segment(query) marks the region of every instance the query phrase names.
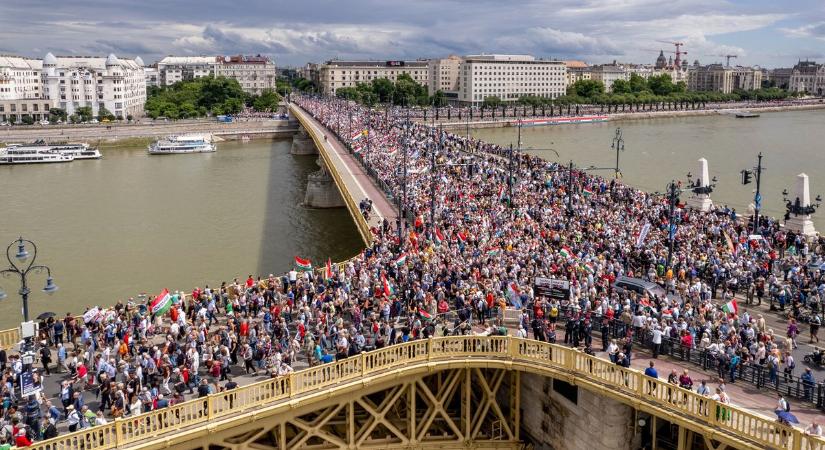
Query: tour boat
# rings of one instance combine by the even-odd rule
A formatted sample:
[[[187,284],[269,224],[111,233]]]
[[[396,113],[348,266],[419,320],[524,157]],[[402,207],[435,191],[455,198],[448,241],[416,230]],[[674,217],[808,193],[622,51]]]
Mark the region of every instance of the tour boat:
[[[184,135],[170,136],[165,139],[162,139],[149,146],[148,150],[149,154],[174,154],[197,153],[207,153],[216,151],[216,146],[212,141],[211,135],[190,134],[192,135]]]
[[[735,117],[738,118],[757,118],[761,116],[759,114],[746,111],[740,111],[735,113]]]
[[[46,163],[56,163],[71,162],[76,158],[71,154],[64,154],[57,150],[53,150],[51,146],[44,145],[31,146],[30,145],[13,145],[0,149],[0,165],[23,164]]]
[[[52,145],[51,149],[59,152],[65,155],[73,155],[75,160],[86,159],[98,159],[102,158],[102,155],[98,148],[94,148],[85,143],[69,143],[67,144],[62,144]]]

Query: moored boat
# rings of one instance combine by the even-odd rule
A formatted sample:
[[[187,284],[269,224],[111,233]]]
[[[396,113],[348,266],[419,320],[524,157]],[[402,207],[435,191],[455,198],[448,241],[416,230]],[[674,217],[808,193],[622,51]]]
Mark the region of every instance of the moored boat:
[[[191,134],[187,135],[181,135],[171,136],[160,140],[149,146],[148,150],[149,154],[157,155],[163,154],[207,153],[216,151],[216,146],[212,141],[211,135]]]
[[[13,145],[0,149],[0,165],[26,164],[49,163],[58,163],[71,162],[75,159],[73,155],[61,153],[60,151],[53,150],[51,146]]]

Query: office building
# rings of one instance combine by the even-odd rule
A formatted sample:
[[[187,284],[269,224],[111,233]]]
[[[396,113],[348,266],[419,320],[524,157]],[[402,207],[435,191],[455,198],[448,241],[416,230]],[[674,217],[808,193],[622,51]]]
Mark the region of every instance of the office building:
[[[260,95],[266,89],[276,90],[277,70],[273,61],[269,57],[258,55],[252,56],[240,55],[235,56],[220,56],[216,58],[217,62],[215,76],[222,76],[234,79],[238,81],[244,91],[250,94]]]
[[[617,80],[629,81],[629,74],[625,68],[614,61],[612,64],[604,64],[591,67],[591,79],[603,82],[605,92],[612,92],[612,85]]]
[[[688,90],[695,91],[730,93],[734,88],[734,68],[720,64],[711,64],[704,66],[692,66],[688,73]]]
[[[184,81],[189,81],[203,77],[211,77],[215,75],[215,68],[218,63],[217,58],[213,56],[189,56],[185,57],[173,56],[167,56],[156,63],[157,70],[159,75],[158,82],[158,86],[169,86],[177,82]]]
[[[535,96],[549,98],[556,98],[565,94],[567,85],[567,70],[564,61],[539,59],[529,55],[482,54],[465,56],[460,70],[459,91],[458,99],[461,104],[480,105],[487,97],[496,97],[505,102],[514,102],[524,96]]]
[[[432,59],[428,61],[428,91],[431,95],[440,90],[448,97],[452,97],[456,96],[459,90],[459,73],[462,62],[462,58],[458,56],[452,55],[448,57],[440,59]]]
[[[371,83],[373,79],[386,78],[394,83],[401,74],[407,74],[416,82],[424,86],[429,86],[428,61],[424,60],[410,61],[395,60],[387,61],[348,61],[330,60],[318,67],[318,84],[322,94],[335,95],[336,90],[345,87],[354,87],[359,83]]]

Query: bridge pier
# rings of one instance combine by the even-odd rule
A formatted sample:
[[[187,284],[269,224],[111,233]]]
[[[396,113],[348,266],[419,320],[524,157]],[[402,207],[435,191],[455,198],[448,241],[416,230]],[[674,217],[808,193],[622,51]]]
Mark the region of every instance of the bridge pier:
[[[317,162],[321,168],[317,171],[312,173],[308,176],[307,185],[304,202],[305,206],[316,208],[337,208],[346,206],[346,205],[336,184],[335,181],[329,173],[323,161],[319,158]]]
[[[290,153],[294,155],[311,155],[318,154],[318,149],[316,148],[314,140],[309,136],[306,130],[303,126],[298,126],[298,132],[294,135]]]

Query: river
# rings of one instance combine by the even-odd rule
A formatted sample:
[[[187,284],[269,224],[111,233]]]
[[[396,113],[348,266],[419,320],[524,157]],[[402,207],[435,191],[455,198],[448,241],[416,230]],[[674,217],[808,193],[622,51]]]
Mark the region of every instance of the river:
[[[323,210],[302,207],[307,175],[317,169],[316,156],[294,156],[289,153],[291,140],[254,140],[248,143],[223,142],[215,154],[148,156],[144,146],[105,150],[103,159],[60,164],[0,166],[0,243],[6,245],[21,234],[38,245],[37,263],[49,265],[60,291],[49,297],[41,292],[46,275],[29,274],[31,318],[45,311],[81,313],[86,305],[109,305],[143,292],[155,294],[164,288],[189,291],[196,286],[215,286],[234,277],[284,272],[292,268],[294,255],[310,258],[319,267],[328,257],[336,262],[353,256],[364,246],[346,208]],[[0,277],[0,285],[9,296],[0,303],[0,330],[16,326],[22,320],[18,279]]]
[[[780,217],[786,212],[781,193],[785,189],[795,198],[797,174],[804,172],[809,175],[811,199],[825,191],[825,148],[825,110],[762,113],[760,118],[740,119],[725,115],[618,121],[592,124],[522,127],[522,147],[538,149],[532,152],[548,159],[565,163],[572,159],[577,166],[615,167],[615,152],[611,147],[616,127],[622,127],[626,150],[620,154],[620,167],[624,182],[650,192],[664,192],[670,180],[685,180],[688,172],[697,175],[697,160],[702,157],[708,160],[710,176],[719,179],[711,198],[718,204],[728,205],[741,213],[747,213],[754,196],[755,183],[742,186],[740,170],[756,166],[758,152],[763,152],[763,171],[761,185],[763,204],[762,213]],[[470,131],[473,137],[502,145],[517,144],[517,128],[488,128]],[[825,230],[825,212],[812,216],[818,230]],[[608,177],[613,177],[613,170],[593,172]]]

